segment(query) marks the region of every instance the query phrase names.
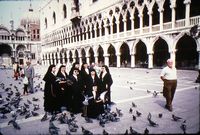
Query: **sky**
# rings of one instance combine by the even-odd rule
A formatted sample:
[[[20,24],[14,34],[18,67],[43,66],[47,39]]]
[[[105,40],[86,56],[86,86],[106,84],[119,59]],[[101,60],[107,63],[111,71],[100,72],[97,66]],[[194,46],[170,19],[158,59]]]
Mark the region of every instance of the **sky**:
[[[4,24],[3,25],[10,29],[11,28],[10,25],[10,20],[13,19],[14,21],[14,29],[15,29],[19,26],[20,22],[20,18],[22,18],[25,13],[29,11],[28,10],[30,6],[30,0],[0,0],[0,24]],[[38,10],[42,4],[43,3],[42,0],[31,0],[32,7],[34,11]]]

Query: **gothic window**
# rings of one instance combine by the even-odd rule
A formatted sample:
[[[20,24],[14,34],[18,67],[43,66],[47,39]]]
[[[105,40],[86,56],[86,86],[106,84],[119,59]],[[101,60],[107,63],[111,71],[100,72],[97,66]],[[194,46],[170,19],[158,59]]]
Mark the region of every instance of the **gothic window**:
[[[63,14],[64,16],[62,17],[67,18],[67,9],[65,3],[63,6]]]
[[[45,28],[47,28],[47,18],[45,18]]]
[[[54,11],[53,14],[53,24],[56,24],[56,15]]]

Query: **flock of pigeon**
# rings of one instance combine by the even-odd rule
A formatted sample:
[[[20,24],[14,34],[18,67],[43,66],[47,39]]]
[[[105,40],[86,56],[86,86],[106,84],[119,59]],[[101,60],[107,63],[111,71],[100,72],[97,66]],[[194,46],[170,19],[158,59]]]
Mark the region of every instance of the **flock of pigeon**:
[[[25,100],[22,95],[22,91],[19,90],[19,85],[23,85],[21,81],[22,80],[18,80],[18,85],[15,85],[11,83],[7,86],[2,82],[0,82],[0,120],[6,120],[8,121],[8,125],[12,125],[16,130],[20,130],[21,128],[19,124],[17,122],[17,118],[22,119],[22,118],[27,119],[31,117],[36,117],[40,115],[41,114],[37,111],[41,109],[38,103],[42,100],[33,96],[32,100],[28,99]],[[87,129],[83,126],[79,127],[77,123],[76,116],[73,114],[68,112],[64,112],[56,115],[53,115],[49,118],[47,113],[45,113],[41,120],[41,122],[45,121],[49,121],[49,133],[52,135],[58,135],[60,130],[60,128],[55,125],[54,121],[58,121],[61,124],[65,124],[68,126],[68,130],[66,130],[66,134],[69,135],[77,132],[77,131],[80,127],[83,135],[89,135],[93,134],[92,132]],[[106,109],[104,113],[98,116],[96,120],[98,121],[99,125],[99,126],[103,128],[101,134],[108,135],[109,133],[104,129],[105,125],[111,122],[120,122],[120,118],[124,116],[121,109],[120,109],[116,107],[114,111],[113,106],[111,111],[110,107]],[[133,101],[132,104],[129,110],[129,113],[132,117],[132,121],[136,121],[138,117],[142,117],[142,113],[137,110],[133,110],[137,108],[137,106]],[[172,113],[172,120],[177,122],[182,121],[182,123],[180,127],[181,130],[182,128],[183,133],[186,133],[186,120],[184,120],[180,117],[176,116]],[[150,127],[159,127],[159,124],[152,120],[152,116],[150,112],[147,117],[147,123],[148,121]],[[38,80],[39,83],[35,86],[35,91],[43,91],[41,77],[40,75],[37,75],[35,79],[39,79]],[[125,130],[124,134],[141,134],[135,130],[131,125],[130,128]],[[160,92],[147,90],[147,94],[152,93],[155,98]],[[93,119],[87,117],[83,117],[84,120],[85,118],[85,123],[93,123]],[[149,130],[147,127],[142,134],[149,134]],[[162,113],[159,113],[157,117],[162,118]],[[130,89],[134,89],[131,86]],[[11,116],[11,119],[7,116]],[[136,84],[135,82],[132,84]],[[129,83],[131,82],[126,82]]]

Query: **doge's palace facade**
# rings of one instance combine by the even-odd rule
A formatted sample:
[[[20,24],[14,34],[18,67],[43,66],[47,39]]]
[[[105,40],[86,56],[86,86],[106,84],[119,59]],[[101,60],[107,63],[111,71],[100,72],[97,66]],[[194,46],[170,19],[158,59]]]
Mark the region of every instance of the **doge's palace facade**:
[[[40,10],[41,42],[42,40],[42,61],[44,65],[63,63],[64,64],[71,63],[76,61],[80,63],[86,62],[90,64],[92,62],[98,63],[102,62],[107,65],[117,67],[133,67],[156,68],[160,68],[164,66],[167,59],[170,58],[174,59],[177,68],[186,69],[200,69],[200,38],[199,34],[200,22],[200,0],[109,0],[55,0],[47,0]]]

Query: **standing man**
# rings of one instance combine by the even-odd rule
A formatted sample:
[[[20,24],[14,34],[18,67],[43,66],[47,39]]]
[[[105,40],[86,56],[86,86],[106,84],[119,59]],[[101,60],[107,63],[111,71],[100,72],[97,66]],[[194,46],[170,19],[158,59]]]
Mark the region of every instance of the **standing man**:
[[[32,65],[31,64],[30,60],[27,60],[26,62],[27,66],[25,67],[24,72],[25,75],[28,79],[28,83],[29,81],[28,85],[29,91],[30,93],[34,93],[33,84],[34,73],[34,69]]]
[[[168,59],[167,61],[167,65],[166,67],[162,69],[161,74],[160,76],[164,83],[163,91],[163,95],[166,99],[166,103],[165,108],[169,110],[170,111],[172,111],[172,103],[174,95],[176,90],[177,84],[177,71],[174,65],[173,66],[173,61],[172,59]]]

